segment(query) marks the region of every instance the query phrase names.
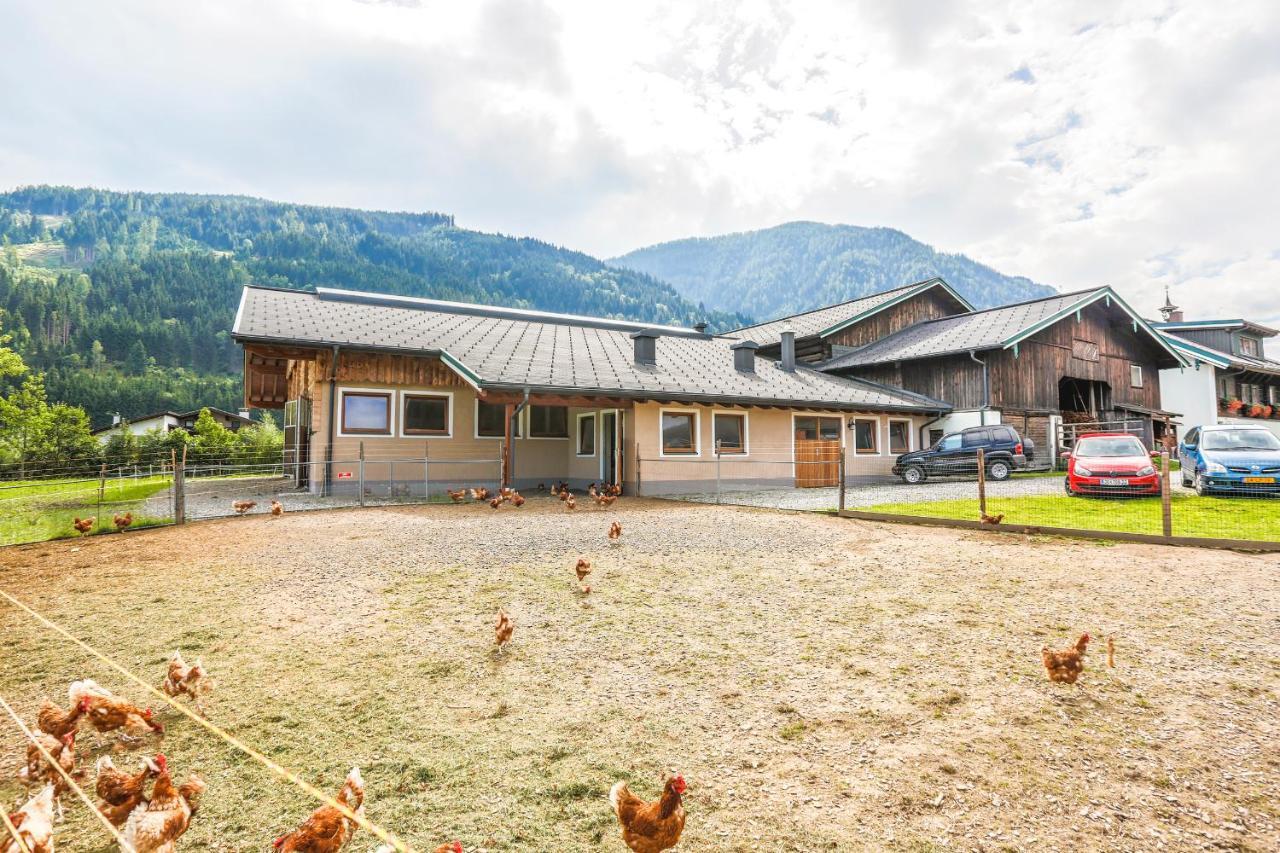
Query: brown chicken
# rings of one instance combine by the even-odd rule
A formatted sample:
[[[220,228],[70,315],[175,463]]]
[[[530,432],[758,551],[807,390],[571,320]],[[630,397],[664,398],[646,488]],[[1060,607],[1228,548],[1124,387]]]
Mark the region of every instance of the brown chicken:
[[[172,697],[186,695],[190,697],[198,713],[204,715],[201,697],[212,689],[213,685],[203,664],[198,657],[194,665],[187,665],[179,650],[175,650],[169,661],[167,675],[161,686],[165,694]]]
[[[194,772],[180,787],[174,787],[166,761],[162,763],[150,796],[129,814],[121,835],[138,853],[174,853],[178,839],[186,832],[197,809],[195,801],[206,788],[205,784]]]
[[[487,501],[490,497],[490,493],[488,489],[483,487],[470,489],[470,493],[473,500],[480,502]]]
[[[999,525],[1005,517],[1003,513],[995,515],[990,515],[984,512],[981,516],[980,520],[983,525]]]
[[[340,810],[330,805],[325,805],[316,810],[298,829],[275,840],[272,845],[278,853],[301,851],[305,853],[335,853],[347,845],[358,828],[358,824]],[[358,768],[352,768],[335,799],[353,813],[363,818],[364,784]]]
[[[510,499],[512,504],[516,507],[519,508],[523,506],[525,502],[525,498],[518,493],[514,493]]]
[[[603,494],[596,498],[596,501],[598,505],[606,508],[611,506],[618,499],[615,495]]]
[[[590,562],[583,558],[579,558],[575,566],[575,570],[579,583],[582,583],[585,579],[593,570]]]
[[[611,525],[608,532],[608,539],[611,541],[615,541],[619,540],[622,534],[622,527],[620,523],[614,520]]]
[[[505,610],[500,610],[498,614],[497,621],[495,625],[495,634],[496,644],[499,652],[504,651],[506,645],[511,639],[514,629],[514,623],[506,613]]]
[[[565,501],[565,505],[568,510],[575,510],[577,505],[574,496],[570,493]]]
[[[232,502],[232,507],[236,514],[240,515],[244,515],[257,506],[257,502],[249,500],[238,500]]]
[[[83,777],[83,770],[76,770],[75,730],[60,738],[55,738],[42,732],[35,733],[35,741],[27,747],[26,764],[19,770],[18,779],[28,786],[43,782],[52,785],[54,800],[60,818],[63,812],[60,797],[71,789],[66,777],[46,759],[44,753],[48,754],[67,775],[75,779]]]
[[[1042,648],[1043,663],[1050,681],[1057,683],[1063,683],[1074,684],[1084,669],[1083,661],[1087,645],[1091,639],[1089,633],[1084,633],[1079,638],[1074,647],[1057,651],[1053,651],[1046,646]]]
[[[134,810],[147,800],[145,787],[149,779],[160,774],[168,766],[164,754],[157,754],[154,759],[144,758],[139,772],[133,775],[117,769],[109,755],[99,757],[96,765],[97,775],[95,790],[100,800],[98,810],[116,827],[122,826]]]
[[[37,726],[41,731],[59,739],[78,728],[80,718],[88,709],[86,702],[72,703],[70,710],[65,711],[46,697],[42,702],[37,715]]]
[[[613,497],[620,497],[622,494],[622,486],[619,484],[612,484],[604,486],[604,493]]]
[[[667,779],[661,799],[653,803],[645,803],[630,792],[625,782],[619,781],[612,787],[609,797],[622,829],[622,838],[629,848],[636,853],[655,853],[672,848],[678,843],[685,824],[685,813],[681,798],[687,787],[682,776],[677,775]]]
[[[96,517],[90,517],[83,519],[75,517],[73,521],[73,528],[78,531],[81,536],[88,534],[94,527],[96,523]]]
[[[446,492],[454,503],[464,503],[467,497],[467,489],[451,490],[446,489]]]
[[[117,514],[113,518],[113,524],[117,532],[124,532],[133,522],[133,517],[131,512],[127,512],[122,515]]]
[[[53,853],[54,789],[52,785],[47,785],[17,811],[7,815],[9,822],[16,830],[28,853]],[[0,853],[19,853],[23,848],[19,846],[5,829],[0,835]]]
[[[270,506],[270,514],[273,516],[281,516],[285,511],[282,503],[277,500],[272,500]]]
[[[87,717],[99,735],[120,730],[122,739],[135,740],[134,732],[163,734],[164,730],[162,723],[152,719],[153,713],[150,708],[142,709],[125,700],[115,696],[89,679],[71,683],[68,693],[73,703],[87,702],[86,711]]]

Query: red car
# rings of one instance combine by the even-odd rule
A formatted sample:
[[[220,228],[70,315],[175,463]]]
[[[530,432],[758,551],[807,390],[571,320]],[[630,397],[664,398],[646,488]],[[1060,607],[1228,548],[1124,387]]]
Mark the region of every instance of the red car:
[[[1137,437],[1124,433],[1094,433],[1080,435],[1070,454],[1064,486],[1068,495],[1161,495],[1161,477],[1150,454]]]

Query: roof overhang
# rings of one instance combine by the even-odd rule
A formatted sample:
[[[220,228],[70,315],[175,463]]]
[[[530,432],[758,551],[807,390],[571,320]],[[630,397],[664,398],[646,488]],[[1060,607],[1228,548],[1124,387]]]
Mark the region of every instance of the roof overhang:
[[[1145,333],[1173,358],[1180,366],[1190,366],[1188,359],[1177,350],[1164,335],[1160,334],[1149,322],[1144,319],[1108,286],[1086,294],[1080,299],[1052,315],[1026,327],[1001,343],[1001,348],[1017,350],[1018,345],[1026,339],[1074,314],[1079,318],[1080,313],[1084,308],[1102,301],[1108,307],[1117,306],[1130,318],[1135,332],[1141,331]]]
[[[1173,333],[1181,331],[1212,330],[1231,330],[1242,329],[1263,337],[1272,337],[1280,335],[1280,331],[1254,322],[1242,319],[1231,319],[1229,320],[1164,322],[1153,324],[1155,328]]]
[[[975,307],[949,285],[946,281],[939,277],[928,280],[905,290],[900,294],[888,300],[818,332],[816,337],[824,338],[837,333],[880,312],[939,286],[962,307],[966,313],[976,311]]]
[[[1172,346],[1194,361],[1198,361],[1219,368],[1225,369],[1231,367],[1231,361],[1220,354],[1180,338],[1175,337],[1164,332],[1159,332]]]

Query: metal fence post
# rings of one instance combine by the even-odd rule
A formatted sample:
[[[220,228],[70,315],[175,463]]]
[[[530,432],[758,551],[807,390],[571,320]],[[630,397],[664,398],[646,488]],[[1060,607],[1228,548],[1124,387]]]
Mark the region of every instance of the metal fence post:
[[[846,451],[843,445],[839,448],[839,480],[838,503],[838,511],[843,512],[845,508],[846,498]]]
[[[641,463],[641,456],[638,451],[636,455],[635,474],[636,497],[642,496]]]
[[[722,455],[721,444],[721,440],[716,438],[715,445],[716,486],[716,502],[718,506],[722,501],[721,490],[721,459]]]
[[[423,470],[424,478],[424,501],[429,502],[429,463],[428,458],[429,442],[424,442]]]
[[[1163,535],[1167,538],[1172,536],[1171,478],[1170,469],[1170,455],[1167,448],[1161,451],[1162,476],[1161,480],[1162,522]]]
[[[388,487],[388,497],[393,499],[396,495],[395,494],[396,487],[395,482],[395,460],[392,458],[389,462],[389,471],[388,476],[389,480]]]
[[[365,489],[365,453],[363,441],[359,443],[358,465],[359,473],[358,493],[359,495],[359,505],[364,507],[365,503],[364,497]]]
[[[986,497],[986,487],[985,454],[983,448],[979,448],[977,452],[978,480],[978,495],[981,514],[985,515],[987,510]]]

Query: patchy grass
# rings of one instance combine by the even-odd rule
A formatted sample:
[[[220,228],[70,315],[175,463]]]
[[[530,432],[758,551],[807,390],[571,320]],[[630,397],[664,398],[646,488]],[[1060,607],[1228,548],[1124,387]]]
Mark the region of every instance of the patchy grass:
[[[872,524],[828,517],[626,499],[612,510],[571,512],[536,498],[521,511],[498,514],[477,505],[353,510],[252,517],[0,550],[0,584],[145,678],[158,684],[172,648],[203,657],[218,682],[206,705],[211,719],[324,789],[335,791],[350,765],[360,764],[368,786],[367,815],[424,851],[457,836],[469,851],[624,851],[606,793],[618,778],[654,798],[666,773],[679,770],[690,783],[684,851],[1010,849],[1275,849],[1280,842],[1274,725],[1280,679],[1280,558],[1120,544],[1103,552],[1070,540]],[[315,807],[305,795],[171,711],[160,711],[169,731],[145,750],[163,749],[179,774],[198,769],[210,786],[184,849],[261,850]],[[138,699],[140,692],[6,605],[0,603],[0,692],[28,718],[44,695],[62,699],[70,679],[88,676]],[[1118,668],[1107,671],[1098,646],[1078,687],[1048,684],[1038,649],[1064,646],[1083,630],[1116,637]],[[59,849],[106,850],[104,836],[83,807],[70,801]],[[513,616],[517,631],[506,654],[493,652],[493,614],[501,606]],[[592,594],[580,595],[571,569],[579,555],[593,560]],[[0,723],[0,753],[16,764],[22,748],[14,726]],[[7,774],[0,783],[0,800],[14,804],[21,791]],[[615,517],[627,531],[618,546],[604,536]],[[97,751],[87,736],[80,745],[86,765]],[[352,850],[375,846],[362,832]]]
[[[142,527],[166,523],[171,519],[143,515],[139,511],[144,500],[169,488],[171,480],[161,477],[108,479],[101,492],[99,479],[67,479],[6,482],[0,488],[0,545],[39,541],[79,536],[73,525],[74,518],[94,517],[98,523],[93,533],[113,531],[112,515],[134,512],[134,527]]]
[[[1161,534],[1163,529],[1161,501],[1154,497],[1129,498],[1071,497],[1063,496],[989,496],[986,510],[991,514],[1004,513],[1006,522],[1012,523],[1110,531]],[[1272,497],[1202,497],[1178,490],[1171,498],[1174,535],[1213,538],[1231,538],[1271,541],[1280,540],[1280,499]],[[980,516],[976,498],[881,504],[858,508],[866,511],[943,518],[976,519]]]

